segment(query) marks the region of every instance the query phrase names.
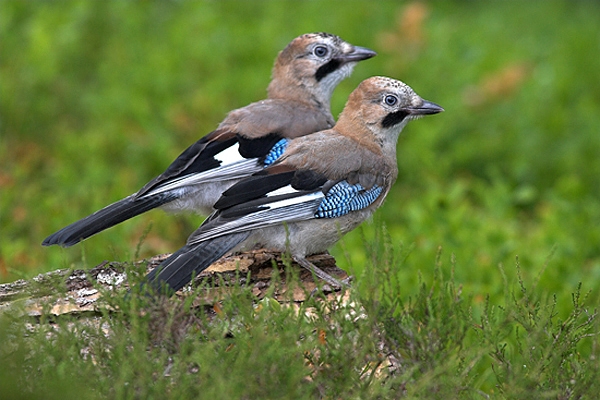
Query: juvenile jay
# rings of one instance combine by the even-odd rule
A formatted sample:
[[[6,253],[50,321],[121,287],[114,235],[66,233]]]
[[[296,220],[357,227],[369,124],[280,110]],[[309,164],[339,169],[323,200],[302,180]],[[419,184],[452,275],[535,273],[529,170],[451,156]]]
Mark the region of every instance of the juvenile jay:
[[[155,291],[171,294],[190,282],[192,278],[228,252],[252,248],[258,245],[277,251],[288,251],[296,262],[333,286],[339,286],[339,282],[308,261],[305,257],[325,250],[369,217],[381,205],[398,175],[396,145],[399,134],[408,122],[419,117],[444,111],[441,107],[420,97],[405,83],[385,77],[373,77],[363,81],[352,93],[334,128],[293,139],[283,139],[280,146],[268,152],[265,159],[277,159],[264,169],[239,181],[223,193],[214,206],[216,210],[189,238],[186,245],[173,254],[147,276],[145,284]]]
[[[213,205],[225,190],[240,179],[261,170],[275,161],[278,150],[287,139],[298,137],[332,127],[335,122],[330,110],[330,100],[334,89],[340,82],[351,74],[357,62],[373,57],[377,54],[369,49],[351,45],[335,35],[324,33],[312,33],[296,37],[277,57],[272,72],[272,79],[268,87],[268,99],[231,111],[215,130],[202,138],[188,148],[160,175],[148,183],[137,192],[61,229],[45,239],[42,244],[46,246],[57,244],[67,248],[95,234],[140,214],[158,207],[171,211],[191,210],[207,215],[213,211]]]

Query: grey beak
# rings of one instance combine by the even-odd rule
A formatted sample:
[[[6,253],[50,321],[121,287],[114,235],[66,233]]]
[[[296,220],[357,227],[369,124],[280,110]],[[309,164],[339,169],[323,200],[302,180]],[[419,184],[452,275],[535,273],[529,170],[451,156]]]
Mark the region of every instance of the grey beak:
[[[373,57],[378,54],[370,49],[358,46],[354,46],[354,50],[349,53],[341,55],[337,58],[341,63],[355,62],[368,59]]]
[[[423,104],[418,107],[414,107],[406,108],[407,112],[412,115],[425,115],[436,114],[445,110],[442,107],[434,103],[429,101],[423,100]]]

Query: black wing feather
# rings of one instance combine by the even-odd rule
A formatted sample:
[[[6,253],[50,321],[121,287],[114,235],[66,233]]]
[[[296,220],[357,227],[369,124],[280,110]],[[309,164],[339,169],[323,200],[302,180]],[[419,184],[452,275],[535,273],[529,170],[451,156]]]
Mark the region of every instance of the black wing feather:
[[[265,136],[257,138],[247,138],[242,135],[238,134],[237,139],[239,143],[239,153],[245,158],[261,158],[265,157],[277,142],[283,138],[279,133],[271,133]]]
[[[144,198],[137,198],[130,196],[112,204],[88,216],[65,227],[46,238],[42,244],[46,246],[57,244],[67,248],[95,234],[111,227],[140,214],[165,204],[175,199],[175,195],[167,193],[165,194],[157,195]]]
[[[169,165],[165,172],[145,185],[135,196],[140,197],[174,178],[202,172],[218,167],[222,164],[214,157],[224,150],[236,144],[238,140],[236,136],[223,140],[211,140],[213,135],[209,134],[189,147]]]
[[[295,173],[291,182],[292,187],[297,190],[312,191],[323,186],[328,180],[325,176],[321,174],[311,170],[299,170],[295,172]]]
[[[324,175],[310,170],[300,170],[286,171],[278,173],[273,173],[274,168],[267,168],[235,184],[223,193],[221,197],[214,205],[215,209],[221,210],[251,202],[258,199],[263,198],[273,191],[286,186],[291,185],[295,189],[302,192],[313,191],[322,187],[328,180]]]
[[[266,174],[266,170],[255,174],[235,184],[223,193],[221,197],[214,205],[214,209],[225,209],[232,206],[242,204],[264,196],[273,191],[290,184],[296,171],[292,171],[276,174]]]
[[[275,202],[302,196],[308,193],[320,190],[327,191],[333,182],[328,185],[328,179],[322,174],[308,170],[295,170],[276,173],[278,167],[271,167],[257,173],[237,183],[224,192],[221,197],[214,206],[218,211],[210,216],[202,225],[206,230],[211,225],[224,223],[269,208],[269,204]],[[272,196],[272,192],[289,185],[297,191]]]

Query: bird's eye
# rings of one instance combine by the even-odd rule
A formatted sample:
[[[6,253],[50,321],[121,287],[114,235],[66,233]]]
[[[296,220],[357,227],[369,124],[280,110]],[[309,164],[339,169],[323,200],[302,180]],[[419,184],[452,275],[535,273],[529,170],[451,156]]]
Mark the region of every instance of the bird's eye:
[[[395,96],[391,95],[387,95],[384,99],[385,104],[389,106],[393,106],[397,104],[398,100],[399,99]]]
[[[328,53],[328,48],[324,46],[316,46],[313,51],[314,54],[318,57],[325,57]]]

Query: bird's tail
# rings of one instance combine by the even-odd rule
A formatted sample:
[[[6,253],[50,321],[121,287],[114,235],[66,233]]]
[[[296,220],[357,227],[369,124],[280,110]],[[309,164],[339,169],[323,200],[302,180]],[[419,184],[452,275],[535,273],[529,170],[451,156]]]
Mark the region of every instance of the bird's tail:
[[[145,212],[173,201],[177,196],[171,193],[163,193],[165,194],[137,198],[133,195],[116,202],[84,218],[65,227],[49,236],[43,241],[42,245],[46,246],[55,245],[60,245],[64,247],[70,247],[91,236],[115,225]]]
[[[249,236],[250,232],[241,232],[222,236],[192,245],[186,245],[173,254],[147,275],[142,287],[148,285],[154,292],[165,293],[171,295],[187,284],[195,276],[199,274],[213,263],[235,247]]]

